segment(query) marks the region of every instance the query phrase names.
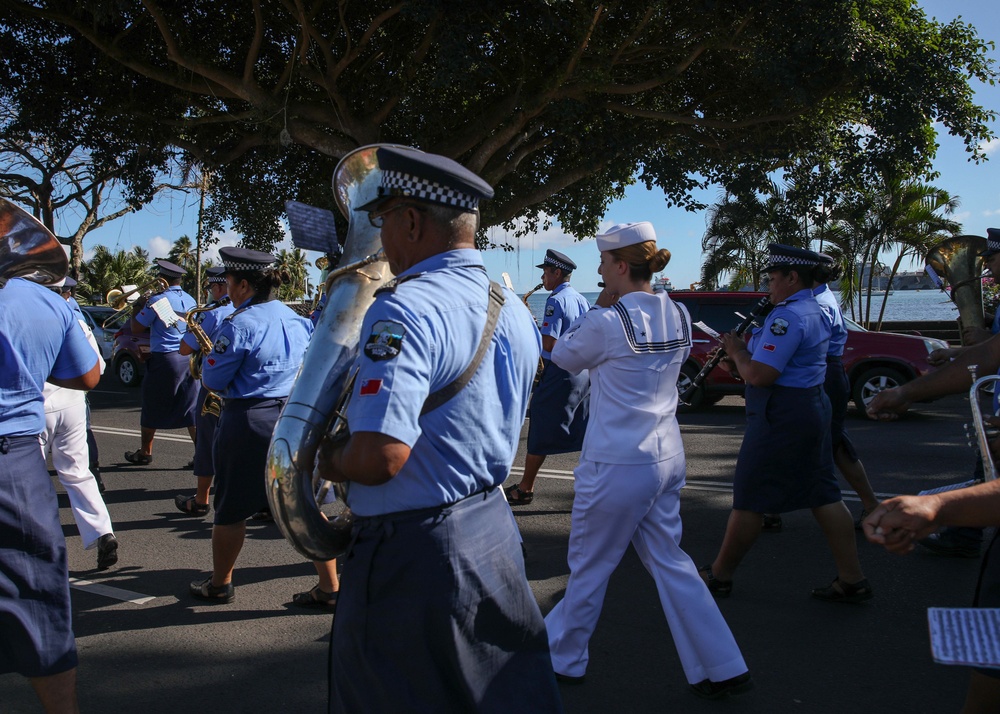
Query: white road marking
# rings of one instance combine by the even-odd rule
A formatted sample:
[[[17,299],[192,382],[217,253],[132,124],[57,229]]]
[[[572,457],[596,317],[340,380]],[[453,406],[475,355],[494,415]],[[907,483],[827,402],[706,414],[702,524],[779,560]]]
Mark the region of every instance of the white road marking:
[[[140,437],[140,430],[126,429],[111,427],[107,427],[92,425],[91,428],[95,433],[100,433],[119,436],[129,436]],[[157,433],[154,439],[159,440],[183,442],[192,443],[190,438],[187,434],[182,435],[166,434]]]
[[[148,596],[117,588],[71,577],[69,580],[70,587],[86,592],[136,604],[145,604],[155,599],[155,596]]]

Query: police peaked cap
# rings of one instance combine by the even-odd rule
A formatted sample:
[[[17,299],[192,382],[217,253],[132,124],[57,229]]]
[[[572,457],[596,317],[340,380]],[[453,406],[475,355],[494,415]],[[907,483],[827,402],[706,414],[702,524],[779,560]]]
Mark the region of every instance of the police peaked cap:
[[[224,247],[218,250],[224,266],[223,274],[234,272],[263,271],[277,261],[274,255],[260,251],[235,247]]]
[[[636,222],[616,224],[610,227],[603,233],[596,236],[597,246],[600,251],[608,251],[650,241],[656,242],[655,230],[650,222]]]
[[[996,253],[1000,252],[1000,229],[996,228],[987,228],[987,248],[978,254],[983,257],[988,257]]]
[[[359,211],[372,211],[388,199],[395,197],[403,197],[471,212],[477,211],[480,200],[493,198],[494,192],[491,186],[474,173],[455,161],[443,156],[422,152],[413,148],[393,146],[379,146],[375,153],[378,165],[381,172],[377,195],[355,209]]]
[[[184,276],[186,272],[184,268],[164,259],[158,259],[154,262],[158,265],[159,274],[165,278],[174,279],[180,278]]]
[[[761,272],[767,272],[784,267],[789,267],[816,266],[823,262],[819,254],[813,251],[782,244],[770,244],[768,248],[769,254],[768,264]]]
[[[565,273],[569,273],[576,269],[576,264],[572,260],[562,253],[549,248],[542,263],[535,267],[542,268],[548,267],[562,269]]]
[[[226,269],[222,266],[214,266],[206,269],[207,281],[210,284],[214,284],[225,283],[224,273]]]

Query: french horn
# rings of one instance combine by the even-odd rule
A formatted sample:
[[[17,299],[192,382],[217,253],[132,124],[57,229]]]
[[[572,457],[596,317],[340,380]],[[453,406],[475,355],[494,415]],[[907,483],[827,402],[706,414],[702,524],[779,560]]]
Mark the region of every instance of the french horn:
[[[20,277],[42,284],[54,283],[65,277],[68,271],[68,260],[64,248],[50,231],[34,217],[9,200],[0,197],[0,288],[10,279]]]
[[[348,396],[348,374],[358,354],[360,332],[364,316],[374,299],[374,292],[388,280],[389,272],[381,250],[381,231],[370,224],[365,213],[355,213],[353,209],[376,197],[382,175],[377,163],[376,150],[385,145],[370,145],[358,149],[343,157],[334,172],[333,188],[338,209],[350,221],[340,267],[330,273],[325,284],[327,299],[304,357],[299,374],[273,432],[266,468],[267,493],[273,516],[285,538],[306,558],[327,561],[345,553],[350,543],[352,518],[348,509],[328,520],[321,511],[318,499],[323,500],[327,483],[314,480],[314,462],[321,438],[332,429],[337,413],[342,413]],[[343,484],[334,484],[334,492],[344,501],[346,493]]]
[[[965,327],[984,327],[984,314],[982,284],[982,259],[979,255],[986,247],[986,238],[974,235],[961,235],[946,240],[933,247],[927,254],[925,260],[934,270],[946,279],[951,288],[951,298],[958,309],[960,331],[964,332]],[[964,345],[966,340],[963,333],[962,340]]]

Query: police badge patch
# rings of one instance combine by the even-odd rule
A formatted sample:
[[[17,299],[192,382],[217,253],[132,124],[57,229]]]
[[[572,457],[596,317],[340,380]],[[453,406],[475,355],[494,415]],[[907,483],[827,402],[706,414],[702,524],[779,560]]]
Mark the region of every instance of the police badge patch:
[[[222,336],[215,341],[214,346],[214,351],[220,354],[224,354],[231,343],[228,337]]]
[[[787,320],[781,318],[777,318],[771,323],[770,329],[771,333],[777,336],[786,334],[788,330],[788,324]]]
[[[549,317],[554,315],[554,306],[552,305],[546,305],[545,309],[545,313],[544,313],[546,317]]]
[[[390,321],[378,321],[373,325],[371,334],[364,347],[365,354],[373,361],[382,361],[391,359],[397,356],[401,350],[402,340],[405,334],[405,327],[399,323]]]

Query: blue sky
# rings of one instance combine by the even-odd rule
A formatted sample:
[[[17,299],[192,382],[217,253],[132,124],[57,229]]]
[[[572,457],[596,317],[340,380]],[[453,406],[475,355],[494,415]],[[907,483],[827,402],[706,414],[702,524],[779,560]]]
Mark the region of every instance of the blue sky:
[[[624,199],[611,205],[601,225],[643,220],[653,222],[660,246],[671,249],[672,261],[663,273],[677,288],[685,288],[698,279],[702,260],[701,239],[706,227],[705,212],[688,212],[678,208],[667,208],[662,193],[636,185],[629,189]],[[939,133],[939,148],[934,167],[941,175],[933,184],[960,198],[961,206],[952,218],[963,224],[964,233],[984,235],[988,226],[1000,226],[1000,139],[985,148],[991,160],[977,165],[969,161],[961,140]],[[195,236],[197,214],[197,199],[172,192],[141,212],[128,216],[90,234],[84,244],[88,254],[98,242],[114,249],[137,245],[149,251],[152,258],[165,256],[174,240],[183,235]],[[523,293],[540,282],[540,271],[533,266],[541,262],[546,249],[553,248],[566,254],[578,264],[572,283],[581,291],[596,291],[598,254],[593,240],[576,241],[555,225],[550,230],[520,239],[514,252],[488,251],[485,256],[488,271],[497,280],[502,272],[509,273],[517,291]],[[930,16],[946,23],[958,16],[975,27],[982,39],[1000,40],[1000,14],[993,3],[982,0],[922,0],[921,5]],[[1000,87],[976,84],[976,100],[988,109],[1000,112]],[[216,260],[218,247],[238,244],[239,235],[228,231],[208,253]],[[719,188],[711,188],[698,196],[709,205],[719,198]],[[506,242],[503,232],[497,230],[493,239],[498,243]],[[990,56],[1000,64],[1000,52],[994,49]],[[1000,124],[994,122],[993,134],[1000,134]],[[287,239],[281,247],[292,247]],[[912,264],[908,269],[923,269]]]

